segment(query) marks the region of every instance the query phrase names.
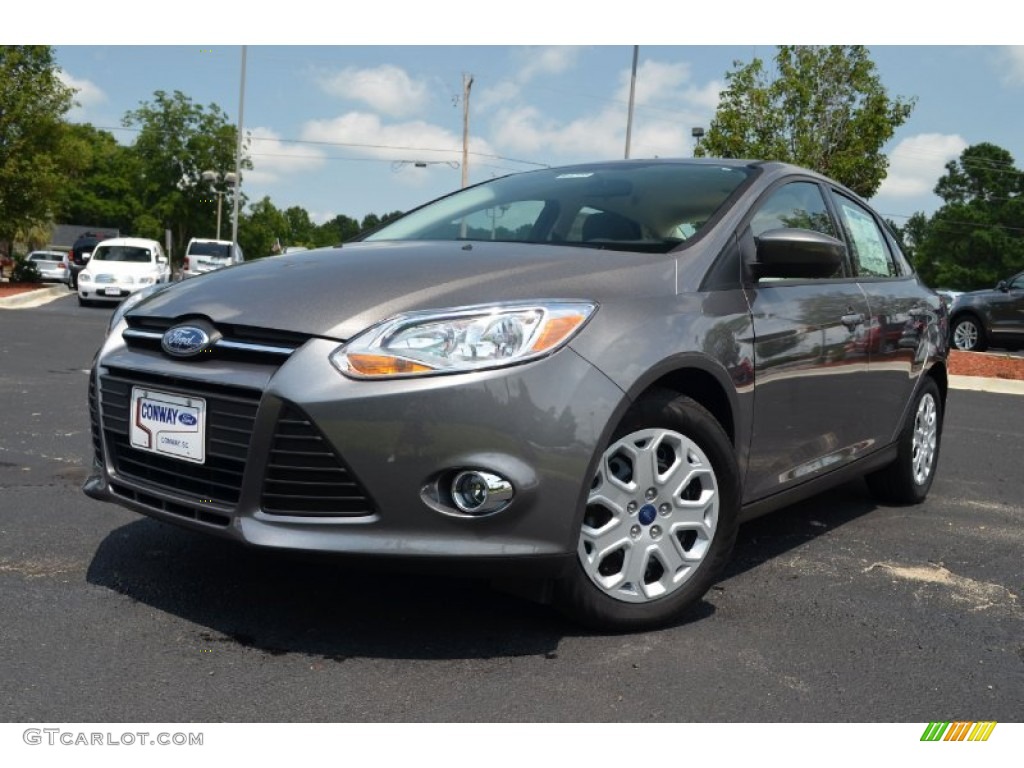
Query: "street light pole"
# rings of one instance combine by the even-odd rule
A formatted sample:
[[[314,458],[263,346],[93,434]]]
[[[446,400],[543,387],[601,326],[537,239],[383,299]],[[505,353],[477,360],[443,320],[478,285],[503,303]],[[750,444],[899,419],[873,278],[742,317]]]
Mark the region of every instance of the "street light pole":
[[[235,163],[235,194],[233,199],[232,242],[237,245],[239,212],[239,205],[241,177],[242,145],[242,137],[244,110],[244,100],[246,73],[246,66],[247,46],[243,45],[242,48],[238,122],[236,131],[237,135]]]
[[[630,159],[630,150],[634,107],[636,78],[639,46],[633,46],[633,53],[629,98],[625,146],[624,159]]]
[[[224,193],[223,186],[225,184],[237,186],[238,177],[236,173],[230,172],[219,174],[213,170],[202,171],[201,180],[211,183],[217,198],[217,239],[221,240],[222,206]]]

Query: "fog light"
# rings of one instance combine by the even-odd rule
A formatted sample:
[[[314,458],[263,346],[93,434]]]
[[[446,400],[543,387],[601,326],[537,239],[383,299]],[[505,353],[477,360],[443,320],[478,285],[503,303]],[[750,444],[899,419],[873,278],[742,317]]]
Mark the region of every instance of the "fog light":
[[[459,510],[466,514],[476,516],[495,512],[507,505],[514,493],[511,482],[492,473],[471,470],[461,472],[454,477],[451,486],[452,501]]]

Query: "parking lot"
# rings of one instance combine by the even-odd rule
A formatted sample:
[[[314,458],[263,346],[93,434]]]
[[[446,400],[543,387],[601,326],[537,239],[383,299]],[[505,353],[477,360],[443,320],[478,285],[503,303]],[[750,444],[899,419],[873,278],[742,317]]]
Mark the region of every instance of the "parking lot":
[[[1024,501],[1024,399],[1010,395],[955,391],[950,394],[938,475],[926,504],[907,508],[877,506],[859,481],[741,528],[734,562],[691,620],[658,632],[604,636],[584,632],[549,609],[472,581],[356,570],[339,562],[255,551],[185,532],[86,498],[80,491],[90,453],[85,375],[113,309],[79,308],[70,294],[42,307],[0,313],[0,669],[0,717],[7,721],[769,721],[1024,720]]]

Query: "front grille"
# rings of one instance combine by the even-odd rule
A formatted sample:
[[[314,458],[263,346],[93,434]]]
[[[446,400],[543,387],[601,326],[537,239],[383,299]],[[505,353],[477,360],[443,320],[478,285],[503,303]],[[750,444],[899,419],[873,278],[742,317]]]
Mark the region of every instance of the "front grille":
[[[119,496],[178,517],[224,528],[230,524],[230,517],[218,513],[177,503],[127,487],[119,483],[113,482],[109,485],[113,493]]]
[[[214,347],[211,353],[200,355],[190,362],[202,362],[214,359],[263,364],[280,365],[296,350],[309,340],[310,335],[273,329],[259,328],[237,324],[219,323],[215,325],[222,337]],[[128,316],[128,327],[122,336],[128,348],[161,352],[161,338],[164,332],[178,323],[179,319],[144,316],[136,317]]]
[[[373,505],[365,491],[326,439],[305,415],[295,405],[285,404],[276,425],[264,481],[262,507],[267,514],[287,516],[316,516],[353,517],[374,514]]]
[[[259,391],[172,377],[165,377],[112,369],[100,379],[100,400],[102,408],[102,425],[113,465],[120,476],[179,497],[189,497],[200,503],[217,503],[233,506],[238,503],[248,451],[260,397]],[[206,439],[206,461],[201,465],[133,448],[130,443],[129,430],[131,391],[133,386],[143,386],[171,393],[205,398],[207,406]]]

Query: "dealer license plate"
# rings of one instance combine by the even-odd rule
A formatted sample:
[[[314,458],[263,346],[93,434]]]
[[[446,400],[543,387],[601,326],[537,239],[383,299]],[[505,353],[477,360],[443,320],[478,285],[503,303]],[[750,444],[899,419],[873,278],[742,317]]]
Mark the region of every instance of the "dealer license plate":
[[[117,288],[104,288],[104,295],[111,296],[121,296],[121,289]]]
[[[134,448],[201,464],[205,462],[205,438],[206,402],[203,398],[173,394],[142,387],[133,387],[131,401],[130,443]]]

